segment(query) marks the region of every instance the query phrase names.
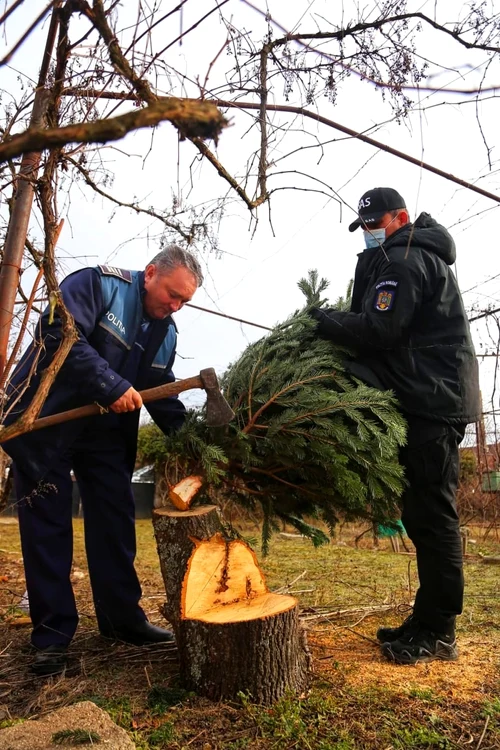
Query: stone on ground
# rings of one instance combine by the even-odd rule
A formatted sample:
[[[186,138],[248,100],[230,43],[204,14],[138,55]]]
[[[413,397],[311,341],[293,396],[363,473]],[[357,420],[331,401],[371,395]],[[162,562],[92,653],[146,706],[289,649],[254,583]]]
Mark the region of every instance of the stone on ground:
[[[81,729],[94,732],[100,736],[100,742],[78,745],[82,748],[102,748],[108,750],[134,750],[136,746],[127,734],[125,730],[117,726],[111,719],[107,713],[90,701],[84,701],[54,711],[40,719],[31,720],[0,730],[0,750],[54,750],[58,747],[72,747],[68,745],[60,745],[52,743],[52,735],[63,730],[70,730]]]

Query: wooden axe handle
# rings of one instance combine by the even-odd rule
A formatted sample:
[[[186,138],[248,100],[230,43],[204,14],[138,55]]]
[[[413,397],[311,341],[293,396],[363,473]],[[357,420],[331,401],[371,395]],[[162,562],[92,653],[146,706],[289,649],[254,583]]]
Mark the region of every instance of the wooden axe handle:
[[[196,388],[204,388],[200,375],[195,376],[149,389],[140,392],[144,404],[145,403],[176,395],[184,391]],[[63,412],[36,419],[29,431],[33,431],[87,416],[92,416],[100,414],[107,410],[97,404],[91,404]]]

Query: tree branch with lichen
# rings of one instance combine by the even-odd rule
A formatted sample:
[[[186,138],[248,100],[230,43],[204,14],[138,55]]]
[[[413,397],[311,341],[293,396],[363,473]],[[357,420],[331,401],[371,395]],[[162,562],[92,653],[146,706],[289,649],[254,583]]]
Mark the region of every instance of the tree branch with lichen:
[[[13,137],[0,144],[0,162],[16,157],[28,152],[64,146],[70,143],[104,143],[121,139],[129,132],[143,128],[155,126],[165,121],[171,122],[178,130],[182,139],[187,138],[212,139],[216,141],[227,122],[214,103],[192,99],[163,98],[144,108],[111,118],[46,129],[30,128],[23,133]]]

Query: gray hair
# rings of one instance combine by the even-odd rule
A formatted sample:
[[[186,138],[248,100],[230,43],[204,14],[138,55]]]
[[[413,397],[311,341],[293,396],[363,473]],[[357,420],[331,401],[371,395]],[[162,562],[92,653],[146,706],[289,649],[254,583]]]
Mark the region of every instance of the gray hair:
[[[198,288],[203,282],[203,274],[199,263],[195,256],[191,253],[174,244],[171,244],[163,249],[152,259],[148,265],[154,265],[160,274],[167,274],[175,270],[176,268],[183,267],[192,273],[196,280]]]

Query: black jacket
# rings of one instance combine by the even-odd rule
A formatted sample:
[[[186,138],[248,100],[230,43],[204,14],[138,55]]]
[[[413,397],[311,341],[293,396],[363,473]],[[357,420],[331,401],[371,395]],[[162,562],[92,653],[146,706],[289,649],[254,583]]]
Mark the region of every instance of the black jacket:
[[[480,407],[477,364],[467,319],[456,279],[450,267],[456,259],[455,243],[449,233],[428,214],[422,213],[413,224],[407,224],[391,235],[381,247],[366,250],[358,256],[350,312],[328,310],[319,316],[318,333],[355,350],[359,357],[348,366],[352,373],[370,384],[394,390],[404,412],[432,421],[451,424],[475,422],[480,416]]]

